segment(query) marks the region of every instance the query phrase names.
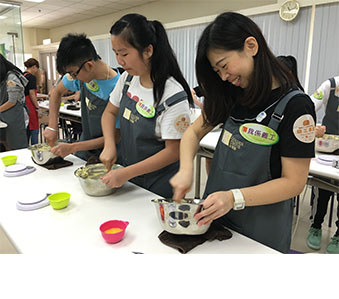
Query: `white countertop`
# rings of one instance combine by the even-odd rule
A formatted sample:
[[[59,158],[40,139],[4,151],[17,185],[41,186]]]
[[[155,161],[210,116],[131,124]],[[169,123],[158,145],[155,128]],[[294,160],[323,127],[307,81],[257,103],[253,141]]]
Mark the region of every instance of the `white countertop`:
[[[158,236],[162,231],[155,209],[151,200],[159,196],[127,182],[121,189],[111,195],[103,197],[91,197],[85,194],[73,172],[85,163],[73,155],[69,156],[65,159],[71,161],[75,165],[57,170],[48,170],[32,163],[30,150],[25,149],[5,153],[0,153],[0,157],[13,154],[18,156],[17,162],[35,166],[37,170],[30,174],[19,177],[4,177],[2,173],[4,169],[3,163],[0,167],[0,224],[18,251],[24,253],[44,254],[57,253],[69,253],[74,254],[86,251],[99,251],[107,253],[130,253],[134,251],[146,253],[179,253],[178,251],[161,243]],[[212,253],[277,253],[276,251],[239,234],[233,231],[233,236],[230,240],[207,242],[198,246],[189,252],[193,254]],[[62,191],[71,193],[70,205],[64,210],[54,210],[49,206],[33,211],[20,211],[16,209],[16,201],[20,196],[37,194],[43,192],[53,193]],[[107,244],[102,238],[99,227],[102,223],[114,219],[129,221],[124,239],[116,244]]]
[[[325,165],[318,163],[316,158],[312,158],[310,165],[309,174],[315,176],[321,176],[321,177],[333,179],[339,181],[339,169],[333,168],[335,167]],[[207,148],[207,149],[214,150],[216,146],[221,133],[222,129],[218,129],[218,130],[210,132],[205,136],[203,138],[200,142],[200,147]],[[322,155],[317,153],[316,156],[320,155]]]
[[[67,115],[74,116],[80,118],[81,118],[81,109],[77,110],[68,110],[67,107],[71,104],[65,104],[62,106],[60,106],[59,113]],[[50,110],[49,109],[49,101],[39,101],[39,107]]]

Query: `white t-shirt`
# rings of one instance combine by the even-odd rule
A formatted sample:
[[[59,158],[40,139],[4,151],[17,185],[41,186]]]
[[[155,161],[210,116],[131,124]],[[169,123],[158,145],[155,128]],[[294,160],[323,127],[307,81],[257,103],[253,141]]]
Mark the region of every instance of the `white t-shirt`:
[[[315,111],[318,111],[322,106],[326,110],[327,105],[330,94],[330,92],[331,84],[329,80],[326,80],[326,81],[322,83],[320,87],[311,95],[311,98],[315,106]],[[335,94],[335,96],[339,97],[339,76],[335,77],[334,77],[336,85]]]
[[[170,139],[180,139],[190,123],[190,112],[188,100],[185,100],[174,105],[163,111],[156,121],[155,135],[163,140]],[[139,76],[134,76],[128,89],[127,93],[130,98],[138,100],[141,99],[149,105],[154,105],[153,88],[145,88],[140,83]],[[128,73],[124,72],[119,79],[114,89],[110,95],[110,101],[114,106],[119,107],[122,96],[123,89]],[[166,82],[163,96],[159,105],[172,96],[177,93],[184,90],[182,86],[171,76]]]

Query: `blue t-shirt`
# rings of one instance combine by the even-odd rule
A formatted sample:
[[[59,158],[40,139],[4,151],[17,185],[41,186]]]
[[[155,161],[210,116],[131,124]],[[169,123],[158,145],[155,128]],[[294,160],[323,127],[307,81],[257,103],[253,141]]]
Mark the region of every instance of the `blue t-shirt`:
[[[106,80],[92,80],[91,82],[87,83],[84,82],[85,88],[87,88],[89,92],[90,92],[99,98],[105,101],[109,101],[109,97],[117,82],[120,77],[120,73],[119,75],[118,71],[116,76],[110,79]],[[80,80],[74,80],[69,74],[65,74],[67,75],[63,76],[62,81],[64,85],[68,90],[76,92],[76,91],[80,91]],[[120,128],[120,122],[118,117],[117,116],[116,123],[116,128]]]

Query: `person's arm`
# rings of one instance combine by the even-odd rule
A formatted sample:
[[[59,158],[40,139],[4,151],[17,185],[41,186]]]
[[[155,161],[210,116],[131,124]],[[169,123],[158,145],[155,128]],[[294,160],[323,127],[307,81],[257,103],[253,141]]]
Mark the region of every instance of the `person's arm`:
[[[102,182],[113,188],[122,186],[125,182],[137,176],[153,172],[163,168],[175,162],[179,159],[179,154],[180,140],[165,140],[165,148],[153,155],[140,162],[133,164],[123,168],[111,171],[102,178]]]
[[[6,102],[0,106],[0,112],[4,112],[16,105],[16,103],[10,102],[6,101],[8,102]]]
[[[109,101],[106,107],[102,116],[101,122],[104,139],[104,148],[99,158],[109,171],[117,159],[116,155],[115,134],[114,134],[116,126],[116,117],[118,116],[119,108],[115,106]]]
[[[67,89],[64,85],[62,81],[60,81],[56,87],[52,90],[51,96],[49,100],[49,119],[48,126],[44,132],[44,137],[46,138],[47,142],[50,146],[54,146],[55,143],[57,139],[58,125],[58,119],[61,100],[62,95],[67,91]]]
[[[170,179],[170,184],[172,185],[174,193],[173,194],[173,199],[177,201],[181,201],[184,197],[186,193],[190,191],[193,181],[193,171],[194,169],[193,160],[198,149],[200,141],[207,133],[213,129],[213,126],[203,127],[203,118],[201,115],[185,132],[181,140],[180,147],[180,167],[179,171],[175,176]]]
[[[59,156],[64,157],[70,154],[74,153],[78,151],[92,150],[102,148],[104,144],[104,137],[99,137],[97,138],[79,142],[69,143],[71,144],[67,143],[60,144],[52,148],[51,147],[51,152],[56,155]]]
[[[330,92],[331,85],[329,80],[326,80],[326,81],[322,83],[320,87],[317,88],[317,89],[310,97],[313,103],[314,103],[316,113],[322,106],[326,110],[327,105]]]
[[[37,110],[38,109],[39,109],[38,101],[35,93],[35,89],[30,89],[29,91],[29,95],[33,104]]]
[[[246,206],[250,206],[265,205],[279,202],[291,198],[300,194],[305,186],[307,180],[310,162],[311,158],[293,158],[281,157],[282,167],[282,172],[281,177],[258,185],[239,189],[244,197]],[[221,191],[210,194],[203,203],[203,211],[195,215],[195,219],[199,220],[198,225],[207,224],[229,212],[233,208],[234,202],[233,193],[229,190],[227,191]]]

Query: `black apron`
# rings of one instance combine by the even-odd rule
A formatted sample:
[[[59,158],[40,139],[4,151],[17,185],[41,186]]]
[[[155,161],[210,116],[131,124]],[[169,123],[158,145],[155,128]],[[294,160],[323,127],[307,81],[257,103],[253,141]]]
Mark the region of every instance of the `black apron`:
[[[96,80],[89,83],[80,82],[80,89],[81,111],[81,116],[82,132],[80,137],[80,141],[84,141],[94,139],[103,136],[101,124],[101,118],[104,111],[109,100],[104,100],[98,97],[92,93],[86,88],[85,84],[93,84],[92,82],[97,85]],[[97,150],[79,151],[74,154],[83,160],[87,161],[90,156],[95,156],[99,157],[101,153],[102,149],[95,149]]]
[[[1,134],[5,134],[5,137],[1,136],[1,140],[5,140],[7,145],[10,150],[15,150],[29,147],[28,146],[27,133],[25,123],[24,108],[25,110],[24,99],[24,89],[22,94],[23,98],[23,102],[21,104],[19,101],[11,108],[5,111],[0,113],[0,120],[6,123],[7,125],[6,129],[1,130]],[[7,76],[6,79],[1,82],[0,87],[0,106],[8,101],[7,84]]]
[[[136,106],[137,102],[128,97],[127,92],[130,82],[133,77],[129,75],[126,80],[121,101],[119,110],[120,124],[121,140],[120,144],[121,148],[121,156],[117,163],[127,166],[140,162],[153,155],[165,148],[165,141],[159,140],[155,135],[156,119],[165,109],[182,101],[187,99],[187,94],[183,91],[176,94],[169,98],[155,110],[155,117],[149,118],[143,117],[137,110]],[[165,198],[172,198],[173,192],[171,185],[169,183],[170,178],[175,175],[179,168],[179,161],[178,161],[159,170],[133,178],[130,181],[137,185],[161,196]]]
[[[229,117],[223,127],[223,131],[219,139],[214,155],[211,168],[203,198],[214,192],[248,187],[257,185],[271,180],[270,161],[272,145],[262,145],[253,143],[246,140],[240,133],[240,126],[248,122]],[[248,237],[279,251],[286,253],[290,248],[293,213],[293,201],[291,199],[267,205],[245,207],[244,210],[236,211],[232,210],[222,217],[218,219],[221,223],[234,230]],[[276,132],[281,120],[286,106],[292,97],[302,92],[298,90],[290,92],[279,101],[271,117],[268,127]]]
[[[325,116],[324,116],[322,124],[326,126],[326,133],[329,134],[338,135],[339,133],[339,97],[335,96],[336,83],[334,78],[330,78],[329,80],[331,84],[330,96],[329,97],[326,109]]]

